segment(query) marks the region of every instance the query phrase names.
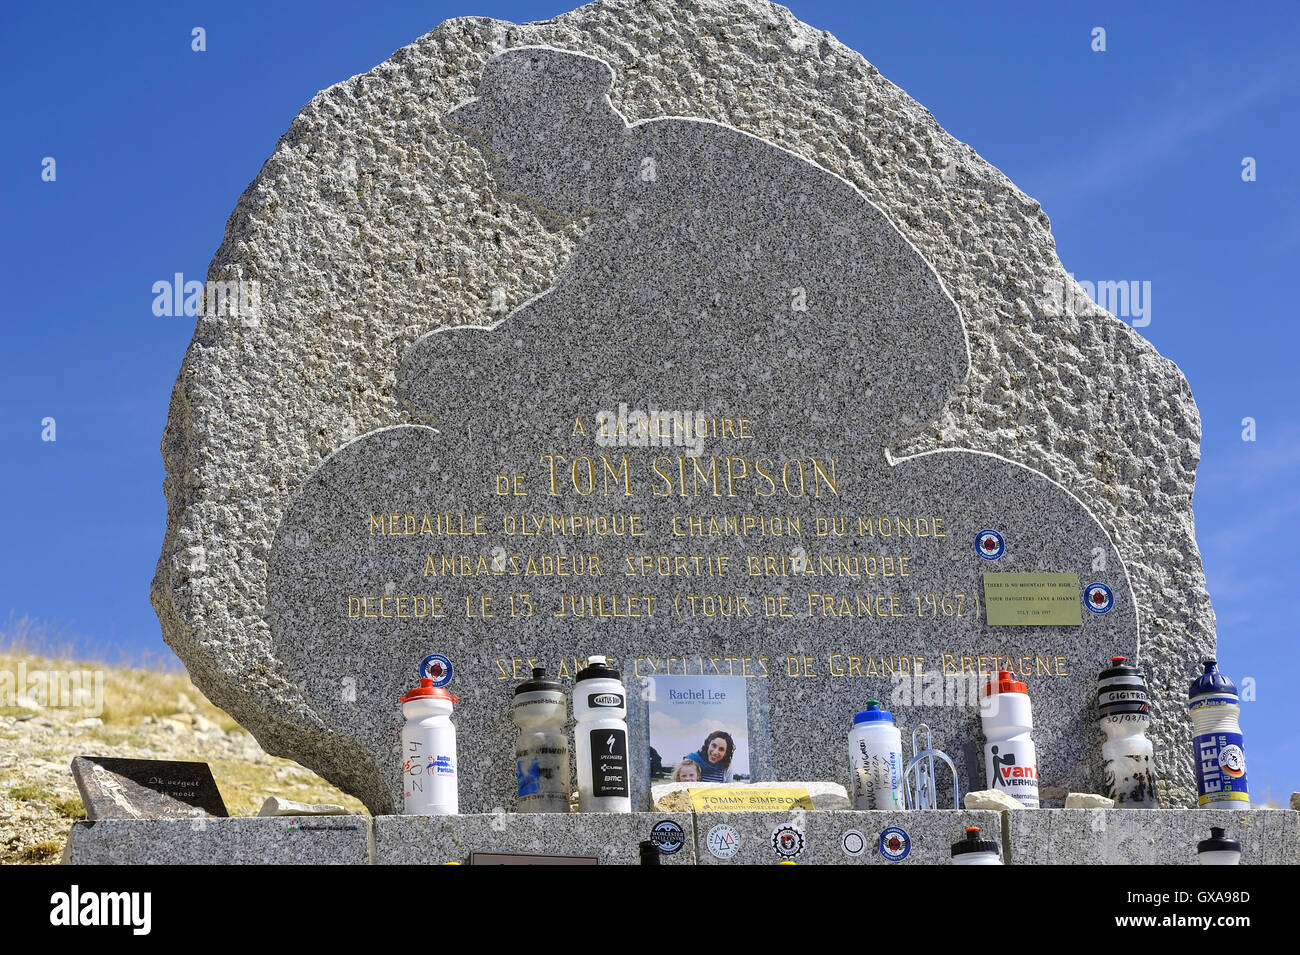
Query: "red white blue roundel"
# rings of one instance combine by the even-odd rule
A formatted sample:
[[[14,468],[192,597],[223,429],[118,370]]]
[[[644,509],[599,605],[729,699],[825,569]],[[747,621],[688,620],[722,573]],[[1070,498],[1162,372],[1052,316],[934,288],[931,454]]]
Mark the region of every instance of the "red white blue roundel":
[[[1114,604],[1114,597],[1110,588],[1101,583],[1093,583],[1086,588],[1084,594],[1084,602],[1088,610],[1096,615],[1104,614],[1110,611]]]
[[[430,678],[436,688],[448,684],[454,674],[454,669],[449,658],[441,654],[434,653],[427,656],[420,663],[419,670],[421,678]]]
[[[897,827],[888,827],[881,832],[879,839],[879,848],[881,856],[888,862],[899,862],[906,858],[910,852],[911,844],[910,838],[906,831]]]
[[[996,560],[1003,555],[1005,548],[1005,543],[1001,534],[994,530],[987,529],[980,532],[975,538],[975,548],[980,557],[986,560]]]

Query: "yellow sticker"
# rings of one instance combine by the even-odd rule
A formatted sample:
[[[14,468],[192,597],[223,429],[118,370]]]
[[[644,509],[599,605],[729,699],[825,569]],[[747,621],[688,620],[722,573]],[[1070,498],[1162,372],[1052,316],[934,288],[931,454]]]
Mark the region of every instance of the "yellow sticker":
[[[694,810],[698,812],[711,811],[778,811],[789,810],[797,807],[809,810],[814,808],[811,796],[805,788],[775,788],[741,787],[729,788],[711,787],[697,788],[691,787],[689,792]]]
[[[983,580],[987,626],[1082,626],[1080,587],[1078,575],[1073,573],[983,573]]]

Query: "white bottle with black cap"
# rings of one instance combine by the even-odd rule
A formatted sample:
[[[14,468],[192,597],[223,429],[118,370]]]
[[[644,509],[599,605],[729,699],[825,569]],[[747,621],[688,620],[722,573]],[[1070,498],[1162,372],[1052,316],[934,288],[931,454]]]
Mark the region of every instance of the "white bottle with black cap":
[[[605,656],[589,656],[583,668],[576,674],[573,700],[579,800],[579,812],[631,812],[630,775],[626,719],[626,693],[618,671],[609,666]]]
[[[1198,842],[1198,865],[1238,865],[1241,853],[1241,845],[1239,841],[1226,839],[1224,834],[1225,830],[1220,827],[1211,827],[1211,838]]]
[[[564,687],[558,682],[547,679],[545,668],[534,668],[530,679],[518,685],[514,690],[513,719],[519,730],[516,746],[517,776],[517,808],[519,812],[569,812],[570,764],[568,739],[564,729],[567,712],[567,701]]]
[[[980,839],[980,827],[966,827],[965,838],[951,845],[951,860],[953,865],[1002,865],[998,845],[995,841]]]

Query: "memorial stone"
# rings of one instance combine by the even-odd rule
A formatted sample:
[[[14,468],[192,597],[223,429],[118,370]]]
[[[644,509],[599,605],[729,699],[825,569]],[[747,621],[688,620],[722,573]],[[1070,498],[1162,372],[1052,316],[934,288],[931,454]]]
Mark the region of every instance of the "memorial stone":
[[[419,423],[380,429],[339,448],[300,488],[276,533],[267,585],[278,658],[293,666],[317,715],[368,752],[396,798],[401,782],[389,759],[400,724],[394,704],[422,658],[435,651],[453,662],[462,803],[481,810],[500,805],[512,784],[510,701],[516,681],[538,665],[572,681],[576,656],[613,655],[631,688],[659,674],[740,675],[766,682],[776,779],[846,779],[840,729],[867,698],[887,700],[906,732],[925,722],[949,747],[977,737],[979,692],[995,670],[1011,670],[1038,692],[1040,770],[1046,787],[1060,786],[1088,759],[1095,661],[1138,652],[1136,612],[1120,555],[1083,504],[1041,474],[1000,457],[957,450],[892,460],[888,440],[934,415],[967,374],[967,348],[959,312],[929,264],[852,184],[775,145],[718,123],[674,118],[630,124],[608,102],[614,74],[604,61],[566,51],[525,46],[488,61],[479,96],[447,115],[480,149],[502,188],[566,217],[593,216],[555,287],[490,327],[435,330],[406,355],[398,383]],[[1111,606],[1081,618],[1088,585],[1102,589]],[[963,789],[980,773],[964,766]]]
[[[1029,686],[1044,802],[1099,785],[1092,694],[1098,664],[1120,654],[1150,668],[1160,773],[1180,793],[1190,775],[1177,746],[1185,664],[1214,644],[1189,515],[1199,422],[1178,370],[1110,315],[1042,294],[1065,280],[1041,211],[855,54],[771,4],[704,2],[689,11],[623,2],[594,4],[542,25],[453,20],[372,72],[323,93],[302,113],[238,206],[211,275],[262,281],[257,314],[200,318],[164,438],[170,522],[153,594],[166,635],[201,688],[275,752],[300,760],[383,814],[400,805],[397,701],[431,652],[452,663],[463,812],[511,807],[514,789],[510,692],[537,665],[567,682],[588,653],[614,657],[634,704],[652,692],[656,673],[747,676],[768,733],[767,778],[847,780],[843,740],[851,715],[874,697],[894,711],[905,740],[922,721],[958,763],[963,791],[979,787],[977,692],[991,671],[1008,669]],[[1138,601],[1146,601],[1161,651],[1148,661]],[[628,712],[633,751],[645,745],[644,718]],[[635,790],[648,806],[648,779],[634,751]]]
[[[72,760],[71,769],[89,820],[112,819],[140,819],[212,816],[225,818],[228,813],[207,763],[138,759],[79,756]]]

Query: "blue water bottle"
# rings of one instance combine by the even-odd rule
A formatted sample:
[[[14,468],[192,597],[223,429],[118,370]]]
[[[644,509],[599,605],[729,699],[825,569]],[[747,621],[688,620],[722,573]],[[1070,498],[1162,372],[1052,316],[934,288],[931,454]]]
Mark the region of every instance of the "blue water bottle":
[[[1189,710],[1194,726],[1194,753],[1198,790],[1198,806],[1204,808],[1245,809],[1250,808],[1243,739],[1239,724],[1239,699],[1234,683],[1219,671],[1215,659],[1203,661],[1204,673],[1191,684],[1189,691]]]

